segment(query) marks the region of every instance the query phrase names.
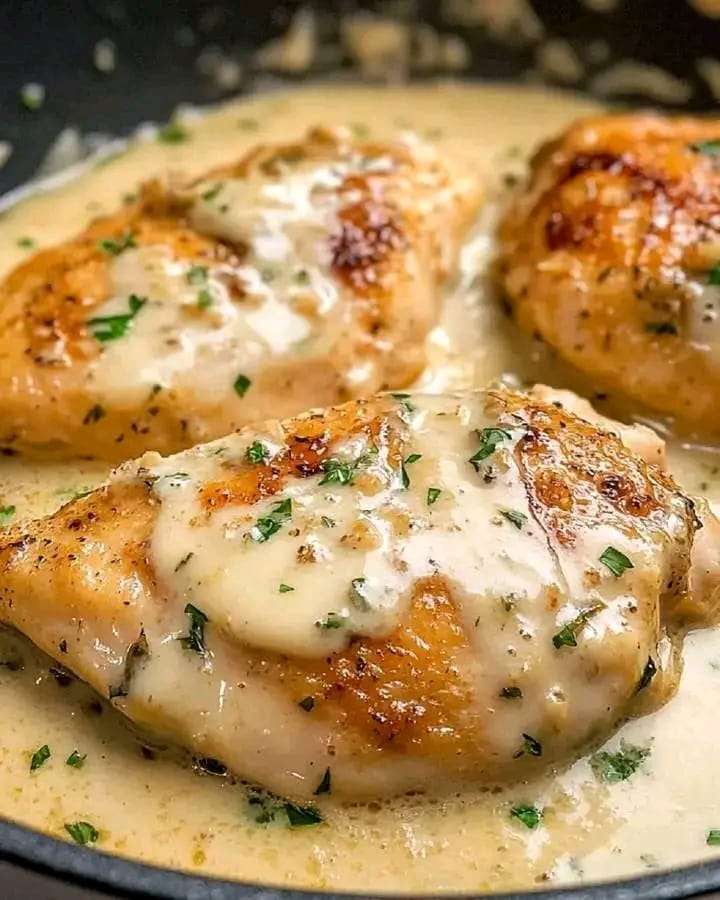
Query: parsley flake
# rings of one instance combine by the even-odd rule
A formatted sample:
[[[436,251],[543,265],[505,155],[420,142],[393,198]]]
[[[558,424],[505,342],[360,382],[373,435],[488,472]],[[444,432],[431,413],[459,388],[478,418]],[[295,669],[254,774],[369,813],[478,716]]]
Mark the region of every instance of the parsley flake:
[[[707,834],[706,843],[711,846],[715,846],[720,845],[720,829],[710,829]]]
[[[433,505],[439,498],[443,490],[435,487],[430,487],[427,491],[427,496],[426,501],[428,506]]]
[[[301,806],[288,802],[284,806],[290,827],[298,827],[313,826],[323,822],[323,818],[319,811],[313,806]]]
[[[631,777],[650,754],[650,749],[633,745],[622,740],[618,752],[599,751],[590,758],[590,767],[598,780],[607,783],[614,783],[626,780]]]
[[[521,747],[514,755],[516,759],[526,754],[532,756],[538,757],[542,756],[542,746],[540,742],[529,734],[522,733],[523,743]]]
[[[292,500],[287,498],[275,504],[267,516],[259,518],[249,533],[250,538],[257,542],[265,542],[281,528],[290,518],[292,514]]]
[[[720,139],[712,139],[714,140],[701,141],[690,144],[690,148],[695,152],[714,157],[720,155]]]
[[[529,829],[534,830],[539,826],[542,818],[543,812],[536,807],[531,805],[519,805],[512,808],[510,812],[511,817],[518,819],[521,822]]]
[[[498,444],[506,440],[510,440],[512,436],[508,431],[495,427],[484,428],[477,432],[480,442],[480,447],[476,453],[469,459],[476,471],[480,471],[480,463],[493,454],[497,448]]]
[[[646,664],[635,692],[638,693],[649,685],[657,672],[657,667],[652,657],[648,657]]]
[[[203,612],[193,605],[188,603],[185,607],[184,611],[189,619],[189,627],[188,634],[180,639],[184,649],[191,650],[201,655],[207,655],[207,650],[204,643],[204,626],[208,622],[208,618]]]
[[[177,121],[169,121],[163,128],[158,131],[157,138],[159,142],[169,144],[176,144],[188,141],[190,136],[187,130]]]
[[[294,587],[291,586],[284,583],[279,584],[279,593],[284,593],[291,592],[295,590]]]
[[[301,708],[307,712],[309,712],[313,709],[315,705],[315,699],[311,696],[307,696],[298,702],[298,704]]]
[[[412,453],[406,457],[401,466],[401,480],[402,488],[406,490],[410,487],[410,478],[406,468],[406,466],[414,463],[418,461],[422,458],[422,455],[417,453]]]
[[[4,506],[0,506],[0,526],[6,525],[12,520],[15,515],[16,511],[16,507],[13,505],[6,505]]]
[[[606,607],[601,601],[582,611],[573,619],[565,624],[552,638],[553,644],[557,650],[564,646],[577,647],[577,637],[591,617],[595,615]]]
[[[510,509],[501,509],[500,512],[502,516],[520,531],[527,520],[527,516],[523,513],[519,511]]]
[[[29,237],[20,237],[17,241],[18,246],[23,249],[32,249],[36,247],[36,241]]]
[[[323,777],[318,786],[313,793],[316,796],[331,792],[331,774],[329,766],[325,771]]]
[[[204,288],[198,292],[197,299],[197,304],[198,308],[203,310],[209,308],[213,303],[213,299],[211,294],[208,289]]]
[[[125,336],[131,326],[132,322],[137,314],[147,302],[147,298],[140,297],[132,293],[128,299],[129,313],[96,317],[91,318],[86,322],[93,336],[100,342],[108,342]]]
[[[84,845],[90,843],[95,843],[99,837],[99,832],[93,825],[85,821],[80,821],[72,823],[65,823],[64,828],[77,844]]]
[[[611,546],[608,546],[603,552],[599,558],[600,562],[604,564],[616,577],[620,577],[625,570],[635,568],[630,559],[624,554]]]
[[[33,753],[30,764],[30,771],[35,771],[45,764],[52,754],[49,747],[46,743]]]
[[[208,269],[206,266],[196,265],[192,265],[188,270],[185,277],[188,284],[193,285],[201,285],[205,283],[207,279]]]
[[[110,238],[100,240],[98,244],[99,249],[112,256],[117,256],[128,249],[137,247],[132,230],[128,231],[117,240]]]
[[[268,447],[261,442],[256,440],[245,450],[245,457],[247,461],[253,464],[260,464],[271,455]]]
[[[720,285],[720,262],[718,262],[712,268],[709,273],[708,281],[709,285],[717,286]]]
[[[315,625],[322,630],[332,630],[344,627],[347,621],[345,617],[336,612],[329,612],[325,618],[325,619],[316,621]]]
[[[246,375],[242,374],[238,374],[233,384],[234,389],[238,396],[243,397],[251,385],[251,380]]]
[[[78,769],[82,768],[84,764],[88,754],[80,755],[78,750],[74,750],[67,759],[65,764],[74,768]]]

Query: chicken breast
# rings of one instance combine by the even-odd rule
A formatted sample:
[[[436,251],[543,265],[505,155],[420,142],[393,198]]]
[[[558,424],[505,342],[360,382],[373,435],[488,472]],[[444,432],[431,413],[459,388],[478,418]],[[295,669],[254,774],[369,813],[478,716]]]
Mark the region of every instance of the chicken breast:
[[[149,182],[127,208],[95,222],[74,241],[38,253],[12,272],[0,287],[0,448],[56,456],[82,455],[117,460],[135,457],[147,449],[171,452],[226,433],[249,422],[406,385],[424,366],[424,340],[439,314],[439,285],[452,270],[460,238],[479,205],[479,189],[475,178],[441,162],[433,149],[421,144],[357,143],[343,131],[313,130],[301,143],[259,147],[238,163],[212,171],[192,184]]]
[[[718,433],[720,422],[715,396],[720,386],[720,123],[710,120],[670,119],[649,115],[616,115],[581,121],[536,154],[526,190],[512,204],[500,227],[502,284],[514,316],[522,328],[538,335],[574,366],[596,379],[597,387],[615,389],[694,428]]]
[[[524,779],[543,766],[559,765],[606,735],[623,717],[656,705],[672,693],[676,680],[676,634],[683,621],[696,520],[692,504],[664,472],[634,455],[614,436],[550,403],[512,392],[490,391],[448,396],[388,395],[250,428],[166,459],[152,453],[118,469],[106,485],[42,520],[15,525],[0,552],[0,621],[13,626],[91,685],[134,722],[203,756],[218,759],[243,778],[292,799],[328,790],[347,798],[387,795],[432,784],[495,783]]]

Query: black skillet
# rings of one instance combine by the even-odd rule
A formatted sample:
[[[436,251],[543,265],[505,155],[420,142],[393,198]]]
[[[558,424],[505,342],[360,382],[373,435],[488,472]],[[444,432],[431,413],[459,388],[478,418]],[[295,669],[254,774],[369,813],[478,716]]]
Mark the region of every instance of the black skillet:
[[[0,194],[30,178],[60,130],[70,124],[87,131],[127,134],[142,120],[167,120],[178,102],[208,103],[229,95],[212,79],[198,74],[196,62],[202,50],[211,44],[244,65],[238,91],[253,91],[268,77],[252,68],[253,50],[286,28],[299,3],[227,2],[192,2],[188,0],[48,0],[0,0],[0,140],[12,144],[12,155],[0,171]],[[392,12],[410,23],[427,22],[442,33],[459,32],[472,52],[467,77],[512,80],[532,78],[554,81],[537,73],[537,52],[543,38],[565,38],[585,64],[583,75],[571,86],[591,91],[598,75],[619,59],[628,58],[658,67],[681,81],[683,89],[663,104],[678,109],[711,110],[717,101],[696,62],[720,54],[720,20],[703,15],[698,9],[714,5],[710,0],[532,0],[541,28],[529,37],[521,27],[510,25],[500,39],[481,25],[450,23],[442,17],[443,4],[434,0],[408,0],[392,4]],[[0,820],[0,899],[5,900],[75,900],[116,896],[200,900],[308,900],[321,895],[188,876],[122,860],[56,840]],[[720,861],[593,887],[504,895],[515,900],[645,900],[699,896],[720,898]],[[363,6],[377,11],[383,4],[329,3],[305,2],[319,12],[324,45],[336,45],[339,13]],[[331,54],[315,63],[303,77],[354,77],[350,60]],[[105,38],[116,46],[116,64],[112,72],[97,71],[92,48]],[[45,85],[47,99],[40,110],[30,111],[20,101],[21,88],[30,81]],[[631,88],[620,99],[648,105],[648,97]],[[474,0],[511,8],[515,0]],[[410,76],[427,78],[442,73],[409,71]]]

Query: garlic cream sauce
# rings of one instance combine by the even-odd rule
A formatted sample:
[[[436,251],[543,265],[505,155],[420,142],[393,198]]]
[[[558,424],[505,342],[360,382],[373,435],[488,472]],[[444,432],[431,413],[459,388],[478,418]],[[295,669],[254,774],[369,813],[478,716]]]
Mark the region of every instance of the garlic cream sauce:
[[[699,860],[715,852],[706,845],[707,831],[720,825],[720,800],[710,792],[718,734],[715,695],[720,686],[720,633],[706,629],[685,641],[685,669],[677,696],[656,713],[629,723],[608,744],[614,751],[622,738],[650,752],[631,779],[600,784],[585,758],[561,773],[497,790],[417,796],[350,806],[325,798],[318,803],[326,821],[317,827],[288,828],[282,819],[262,825],[244,787],[228,778],[194,771],[182,754],[137,733],[84,685],[70,680],[19,636],[0,631],[0,697],[6,725],[0,738],[0,812],[8,817],[66,839],[65,823],[84,820],[99,829],[97,849],[196,872],[297,887],[410,892],[505,889],[607,878]],[[492,229],[498,202],[537,144],[594,107],[587,100],[531,87],[445,86],[389,88],[322,86],[231,103],[188,125],[189,141],[168,145],[151,140],[134,143],[128,151],[91,168],[65,184],[31,194],[0,217],[0,273],[26,258],[25,237],[42,247],[74,235],[94,216],[112,211],[140,181],[161,170],[195,174],[236,158],[256,142],[297,139],[313,124],[346,125],[375,139],[412,129],[450,156],[475,165],[486,181],[488,199],[477,228],[463,251],[461,276],[448,288],[443,320],[429,338],[430,363],[418,386],[429,392],[479,386],[501,377],[510,384],[541,381],[592,395],[593,386],[576,379],[511,327],[489,286],[488,269],[493,253]],[[94,463],[37,464],[10,457],[0,463],[0,503],[5,518],[43,515],[107,477],[108,467]],[[720,460],[714,447],[698,448],[670,441],[672,471],[687,490],[720,501]],[[179,559],[189,550],[168,506],[163,512],[169,526],[155,538],[173,544]],[[512,807],[531,803],[544,810],[541,824],[533,830],[509,814]],[[31,754],[46,743],[52,756],[31,773]],[[74,750],[87,757],[80,769],[65,763]],[[311,620],[325,612],[321,602],[318,610],[297,606]],[[164,687],[181,695],[190,687],[179,682]],[[424,489],[435,478],[417,468]],[[279,594],[279,611],[294,596]]]

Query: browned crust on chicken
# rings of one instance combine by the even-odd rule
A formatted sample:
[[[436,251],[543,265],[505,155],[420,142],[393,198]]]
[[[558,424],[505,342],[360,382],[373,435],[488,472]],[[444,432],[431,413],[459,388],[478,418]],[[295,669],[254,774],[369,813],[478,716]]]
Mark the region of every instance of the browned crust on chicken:
[[[540,150],[532,162],[529,185],[513,202],[500,227],[502,284],[513,314],[520,326],[550,344],[561,356],[598,381],[598,387],[610,387],[689,424],[714,431],[719,427],[715,395],[720,387],[720,358],[711,327],[718,310],[698,308],[707,300],[697,292],[710,281],[710,271],[720,259],[720,164],[715,149],[720,133],[718,122],[686,118],[670,119],[647,115],[605,116],[582,121]]]

